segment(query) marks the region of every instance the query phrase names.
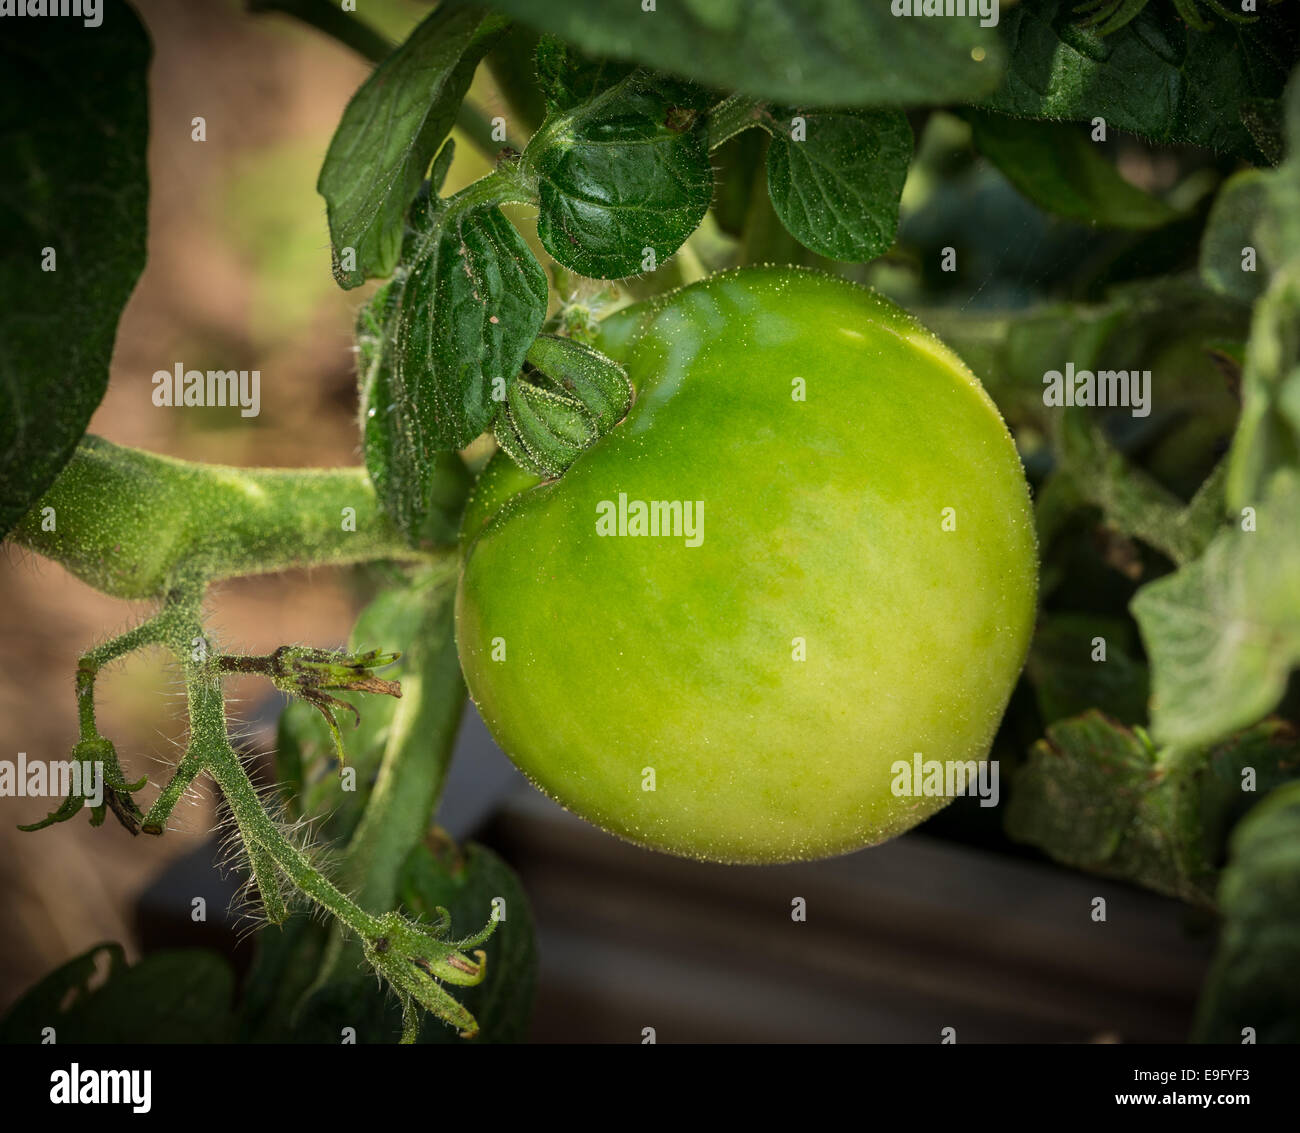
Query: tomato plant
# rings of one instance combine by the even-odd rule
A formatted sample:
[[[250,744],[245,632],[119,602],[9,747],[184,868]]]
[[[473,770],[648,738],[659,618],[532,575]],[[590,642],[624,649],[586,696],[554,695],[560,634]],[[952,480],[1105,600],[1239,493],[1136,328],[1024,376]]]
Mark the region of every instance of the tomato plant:
[[[467,702],[534,784],[596,826],[653,850],[729,863],[771,863],[849,854],[931,819],[929,830],[974,840],[1178,898],[1220,931],[1191,1038],[1293,1042],[1300,1034],[1298,666],[1300,662],[1300,269],[1299,44],[1285,3],[1250,12],[1193,0],[1020,0],[991,21],[832,0],[439,3],[403,23],[300,0],[249,0],[260,21],[298,19],[373,63],[320,154],[320,275],[353,296],[360,464],[343,468],[248,468],[166,457],[86,433],[106,389],[120,317],[146,261],[150,132],[175,126],[149,104],[150,34],[126,0],[105,0],[101,20],[8,18],[0,48],[0,142],[13,161],[0,186],[0,534],[108,595],[150,604],[126,631],[88,646],[75,667],[67,793],[30,832],[79,817],[156,837],[196,782],[215,782],[261,920],[253,973],[238,986],[223,956],[151,955],[131,969],[115,944],[67,960],[10,1009],[0,1033],[20,1041],[115,1034],[261,1040],[524,1038],[538,976],[529,901],[509,865],[484,845],[458,845],[434,823]],[[212,587],[255,573],[363,566],[368,600],[346,645],[242,652],[213,629]],[[188,734],[158,783],[100,727],[96,686],[106,666],[149,646],[163,649],[182,677]],[[273,799],[255,785],[228,722],[227,681],[251,674],[291,702],[279,718]],[[185,370],[155,372],[151,403],[178,413],[251,395],[239,369]]]

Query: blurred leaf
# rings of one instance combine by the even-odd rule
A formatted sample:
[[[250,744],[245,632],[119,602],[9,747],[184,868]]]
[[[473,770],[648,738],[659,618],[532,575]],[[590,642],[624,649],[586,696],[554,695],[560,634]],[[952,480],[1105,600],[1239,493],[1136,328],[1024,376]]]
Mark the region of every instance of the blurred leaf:
[[[456,992],[480,1025],[479,1042],[518,1043],[526,1038],[536,985],[537,959],[530,906],[515,874],[494,852],[470,842],[459,855],[451,844],[428,839],[411,851],[400,878],[403,909],[427,920],[436,920],[439,905],[449,911],[454,935],[475,931],[494,915],[494,901],[500,899],[506,915],[483,947],[487,955],[487,975],[483,984]],[[453,1030],[426,1019],[420,1041],[458,1041]]]
[[[330,926],[306,910],[298,910],[280,925],[263,927],[256,935],[256,951],[245,985],[239,1013],[239,1042],[301,1042],[309,1040],[301,1028],[295,1028],[296,1012],[320,965],[321,957],[329,938]],[[340,1041],[339,1033],[335,1032],[320,1041]]]
[[[534,30],[518,24],[512,24],[494,44],[486,56],[486,63],[492,78],[508,104],[508,110],[516,120],[510,124],[512,131],[523,137],[531,136],[546,115],[544,101],[536,80],[534,60],[539,37]]]
[[[1215,291],[1243,302],[1253,302],[1263,290],[1267,280],[1267,271],[1256,250],[1256,263],[1253,270],[1247,271],[1244,264],[1246,249],[1255,247],[1254,232],[1268,203],[1270,174],[1256,170],[1245,170],[1230,178],[1220,190],[1208,217],[1200,252],[1200,272],[1207,285]]]
[[[1269,498],[1261,502],[1255,516],[1256,531],[1229,528],[1218,535],[1201,558],[1140,589],[1132,604],[1152,667],[1152,731],[1163,744],[1189,745],[1211,742],[1268,714],[1283,697],[1290,672],[1300,659],[1300,476],[1279,477]]]
[[[1275,275],[1267,291],[1255,304],[1243,375],[1243,402],[1240,422],[1232,443],[1227,488],[1228,504],[1235,509],[1254,505],[1268,490],[1270,482],[1279,472],[1300,470],[1300,257]]]
[[[1102,431],[1081,408],[1063,409],[1058,431],[1059,459],[1061,472],[1072,477],[1080,499],[1100,509],[1106,522],[1122,533],[1138,538],[1180,565],[1189,562],[1203,552],[1222,523],[1223,510],[1220,480],[1208,485],[1205,495],[1187,506],[1142,469],[1124,458],[1106,439]]]
[[[425,19],[356,92],[344,112],[321,169],[318,190],[327,202],[336,281],[345,288],[357,287],[368,278],[391,276],[401,252],[405,217],[432,159],[451,129],[478,62],[506,24],[500,17],[443,5]],[[355,249],[356,269],[348,272],[339,261],[345,247]]]
[[[1230,836],[1238,822],[1263,798],[1279,786],[1300,776],[1300,735],[1293,723],[1274,717],[1270,717],[1216,745],[1210,750],[1207,771],[1199,780],[1201,832],[1206,861],[1221,868],[1228,860]],[[1242,789],[1248,773],[1253,777],[1253,790]]]
[[[772,112],[777,125],[767,156],[768,189],[774,209],[789,232],[808,249],[838,261],[867,262],[890,249],[897,229],[899,202],[912,154],[913,134],[904,114],[898,111],[801,111],[788,109]],[[804,119],[805,139],[793,140],[790,125],[796,115]]]
[[[1300,752],[1293,727],[1268,720],[1216,747],[1158,754],[1141,731],[1130,730],[1092,709],[1080,716],[1051,725],[1014,777],[1004,823],[1010,838],[1035,845],[1063,864],[1138,884],[1199,905],[1212,906],[1223,840],[1234,818],[1259,795],[1243,789],[1242,768],[1255,768],[1257,790],[1266,790],[1300,772]]]
[[[697,121],[702,101],[700,92],[679,84],[666,84],[638,72],[563,113],[552,115],[529,143],[523,161],[539,178],[538,236],[548,252],[567,269],[592,278],[622,278],[645,271],[646,249],[653,249],[656,266],[677,251],[703,219],[712,197],[713,177],[705,136]],[[564,102],[602,80],[585,71],[551,87],[552,97]]]
[[[1218,901],[1224,920],[1218,954],[1204,989],[1193,1034],[1194,1042],[1241,1044],[1245,1028],[1251,1028],[1256,1043],[1300,1043],[1300,928],[1300,781],[1276,789],[1246,816],[1231,836],[1231,858],[1218,891]]]
[[[1255,160],[1261,156],[1237,109],[1248,98],[1277,98],[1296,59],[1296,40],[1288,24],[1289,14],[1266,10],[1249,26],[1219,20],[1207,31],[1196,31],[1181,23],[1171,5],[1150,4],[1129,24],[1106,38],[1076,23],[1071,0],[1043,0],[1003,10],[999,28],[1009,56],[1005,82],[979,105],[1021,117],[1088,121],[1101,116],[1109,127],[1129,130],[1161,143],[1189,143]]]
[[[40,1043],[43,1028],[50,1026],[58,1027],[61,1017],[73,1009],[108,978],[126,967],[125,954],[122,946],[116,943],[105,943],[96,946],[53,970],[28,990],[9,1010],[0,1024],[0,1041],[7,1043]],[[102,966],[103,975],[97,974]]]
[[[355,901],[370,912],[387,911],[397,898],[398,876],[412,847],[418,845],[429,827],[447,772],[467,695],[456,649],[454,628],[455,562],[432,570],[412,588],[414,603],[389,605],[383,612],[394,620],[392,632],[398,632],[398,619],[405,619],[407,667],[402,671],[402,696],[391,717],[378,778],[363,815],[352,836],[342,868]]]
[[[1156,415],[1184,407],[1203,413],[1210,395],[1223,397],[1223,380],[1214,378],[1210,350],[1244,338],[1248,310],[1206,289],[1198,280],[1170,276],[1114,288],[1102,303],[1056,303],[995,315],[931,308],[918,312],[918,317],[966,360],[994,398],[1004,415],[1014,423],[1031,422],[1044,431],[1055,428],[1063,410],[1044,405],[1044,375],[1072,360],[1078,370],[1117,366],[1127,369],[1153,369],[1153,384],[1159,381]],[[1177,367],[1163,364],[1170,350],[1178,355]],[[1188,356],[1199,356],[1200,368],[1188,365]]]
[[[1254,505],[1268,490],[1269,482],[1281,470],[1300,471],[1300,76],[1286,91],[1289,158],[1275,171],[1260,176],[1254,185],[1262,187],[1262,197],[1251,197],[1244,203],[1259,205],[1253,235],[1261,265],[1271,272],[1266,289],[1255,304],[1242,381],[1242,414],[1230,455],[1227,500],[1234,509]],[[1243,204],[1240,190],[1223,203],[1225,208]]]
[[[402,1012],[399,1000],[386,986],[379,983],[371,972],[358,969],[346,978],[313,988],[288,1018],[277,1019],[282,1029],[274,1041],[302,1043],[340,1044],[346,1031],[357,1044],[395,1044],[402,1036]]]
[[[568,0],[564,3],[539,3],[535,0],[496,0],[494,7],[595,55],[635,61],[719,88],[735,89],[764,99],[837,105],[931,105],[977,97],[992,89],[999,79],[1002,53],[994,30],[967,19],[895,18],[888,3],[846,4],[839,0],[671,0],[646,13],[637,2],[622,6],[603,0]]]
[[[1064,718],[1079,715],[1092,707],[1126,725],[1145,723],[1148,677],[1146,666],[1134,659],[1136,639],[1129,621],[1081,613],[1046,614],[1035,632],[1026,666],[1026,676],[1034,688],[1040,713],[1048,724]],[[1105,660],[1094,660],[1096,637],[1104,640]]]
[[[974,144],[1025,196],[1051,213],[1089,225],[1106,228],[1143,229],[1161,227],[1181,217],[1181,212],[1127,182],[1077,126],[1052,122],[1031,122],[1006,116],[972,111],[966,117],[972,126]]]
[[[315,829],[333,843],[345,844],[355,831],[370,798],[387,750],[411,739],[412,713],[417,717],[442,700],[444,684],[450,683],[451,704],[415,727],[420,745],[434,751],[438,734],[456,730],[463,698],[458,671],[447,673],[437,635],[446,617],[447,583],[426,573],[403,585],[389,585],[361,612],[349,638],[348,650],[356,652],[378,647],[401,652],[401,657],[380,675],[402,683],[401,698],[346,692],[332,694],[358,708],[361,723],[353,729],[346,713],[340,717],[349,767],[356,772],[355,790],[344,790],[331,736],[318,710],[300,701],[292,701],[281,716],[277,746],[277,778],[295,818],[304,817],[316,823]],[[426,769],[427,790],[437,792],[441,773],[432,765]],[[438,722],[446,714],[451,721]]]
[[[234,1035],[233,997],[235,976],[224,959],[216,953],[199,950],[158,951],[127,967],[119,944],[101,944],[50,973],[17,1002],[0,1025],[0,1039],[6,1042],[41,1042],[41,1028],[54,1027],[57,1043],[210,1043],[231,1041]],[[107,958],[107,975],[101,982],[91,979],[101,955]]]
[[[151,52],[147,34],[130,6],[109,0],[101,26],[85,27],[79,19],[10,19],[0,40],[0,149],[7,165],[0,186],[0,310],[0,539],[46,489],[71,456],[106,388],[118,321],[146,260],[148,111],[146,74]],[[47,249],[54,250],[54,270],[43,269]]]
[[[714,198],[712,206],[714,217],[722,231],[738,238],[745,230],[747,217],[755,191],[762,191],[759,180],[768,143],[766,134],[760,130],[747,130],[733,137],[711,153],[711,159],[717,172]]]

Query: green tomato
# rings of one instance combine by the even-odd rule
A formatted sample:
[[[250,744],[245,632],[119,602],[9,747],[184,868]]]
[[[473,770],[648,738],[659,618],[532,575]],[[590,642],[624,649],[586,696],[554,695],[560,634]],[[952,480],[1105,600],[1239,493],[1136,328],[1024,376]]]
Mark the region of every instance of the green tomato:
[[[984,759],[1026,655],[1036,606],[1036,546],[1028,489],[1013,441],[989,396],[954,354],[896,305],[856,285],[808,271],[764,267],[722,274],[607,318],[596,345],[625,366],[637,393],[631,412],[557,480],[542,483],[498,456],[489,464],[466,511],[457,611],[458,647],[469,690],[495,739],[540,790],[588,821],[642,846],[696,858],[728,862],[777,862],[830,856],[881,842],[917,824],[951,800],[944,796],[901,793],[895,762]]]

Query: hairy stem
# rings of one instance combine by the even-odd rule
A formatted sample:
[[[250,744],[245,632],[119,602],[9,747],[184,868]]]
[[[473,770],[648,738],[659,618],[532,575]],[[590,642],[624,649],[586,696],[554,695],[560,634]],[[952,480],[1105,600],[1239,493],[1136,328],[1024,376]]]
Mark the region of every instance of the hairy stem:
[[[76,692],[80,740],[101,739],[96,722],[94,690],[96,681],[103,666],[129,653],[148,645],[159,644],[173,632],[175,619],[173,606],[165,606],[158,613],[121,635],[86,652],[79,660],[76,675]]]
[[[708,115],[708,147],[711,152],[736,135],[751,127],[760,126],[766,127],[765,104],[744,94],[737,93],[730,96],[716,106]]]
[[[142,820],[141,828],[146,834],[162,835],[167,820],[181,798],[205,767],[204,758],[192,747],[186,751],[174,770],[171,778],[161,791]]]
[[[227,737],[223,695],[219,678],[199,677],[189,683],[192,747],[223,793],[256,866],[271,860],[283,872],[292,884],[359,934],[375,935],[377,921],[366,914],[313,866],[305,854],[290,842],[280,827],[266,812],[249,777]],[[253,847],[259,848],[263,853],[253,855]]]
[[[446,925],[424,926],[392,911],[404,857],[424,834],[442,786],[465,696],[455,649],[451,611],[457,568],[455,544],[414,549],[385,517],[363,470],[246,470],[171,460],[87,437],[53,486],[16,528],[17,541],[54,559],[93,586],[116,597],[161,599],[161,609],[139,625],[83,655],[75,678],[81,739],[74,755],[103,765],[104,797],[91,816],[97,826],[110,806],[129,831],[160,834],[178,801],[201,773],[211,774],[229,804],[265,916],[278,924],[289,916],[283,880],[338,920],[330,969],[364,960],[394,988],[404,1004],[404,1038],[411,1040],[419,1026],[411,1007],[415,1002],[469,1036],[477,1032],[474,1018],[441,984],[471,986],[483,980],[485,956],[460,951],[487,938],[495,922],[464,942],[444,940]],[[229,739],[222,682],[230,673],[257,673],[324,712],[338,738],[333,710],[347,705],[326,690],[383,693],[401,698],[371,804],[344,863],[343,877],[360,895],[355,901],[319,870],[264,805]],[[412,667],[409,693],[374,673],[400,656],[379,648],[355,653],[286,645],[266,655],[219,654],[202,632],[201,603],[212,580],[296,567],[376,560],[419,561],[430,568],[416,574],[431,591],[412,651],[424,661]],[[170,780],[144,816],[131,796],[145,785],[126,783],[111,743],[97,732],[94,703],[95,680],[106,663],[155,643],[167,647],[185,670],[191,738]],[[441,522],[426,530],[455,531],[467,484],[454,475],[434,495]],[[55,812],[25,830],[39,829],[75,817],[87,800],[78,786]],[[497,194],[516,182],[507,174],[498,179]],[[476,207],[480,198],[470,194],[458,207]]]
[[[338,565],[381,559],[425,561],[432,550],[414,548],[383,513],[364,469],[245,469],[187,462],[123,447],[88,435],[53,485],[13,531],[14,540],[64,565],[75,575],[104,593],[125,598],[160,598],[176,589],[224,579],[309,566]]]

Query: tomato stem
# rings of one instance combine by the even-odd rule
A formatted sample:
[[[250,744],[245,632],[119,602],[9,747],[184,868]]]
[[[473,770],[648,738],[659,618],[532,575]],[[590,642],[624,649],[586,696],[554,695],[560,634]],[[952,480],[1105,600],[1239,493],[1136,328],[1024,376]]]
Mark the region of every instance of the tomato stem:
[[[452,547],[413,547],[383,512],[364,469],[245,469],[183,461],[116,445],[88,435],[53,485],[14,529],[14,540],[60,563],[79,578],[110,596],[163,599],[171,591],[231,578],[303,567],[349,564],[387,559],[415,563],[455,554]]]

